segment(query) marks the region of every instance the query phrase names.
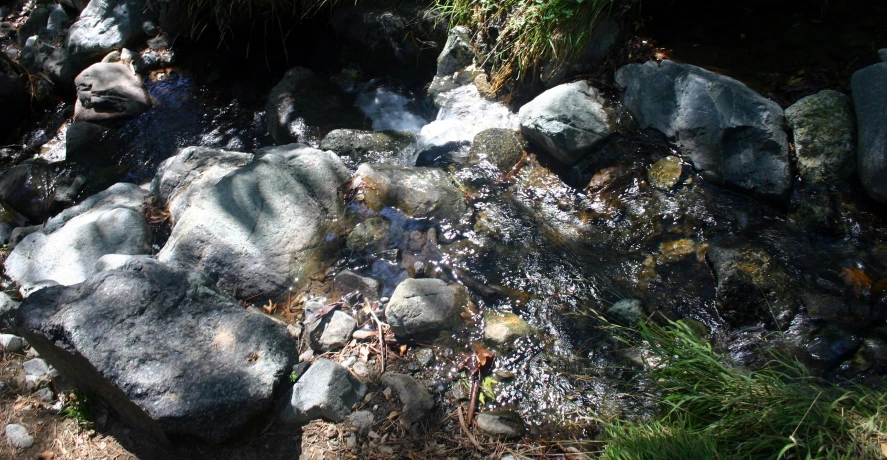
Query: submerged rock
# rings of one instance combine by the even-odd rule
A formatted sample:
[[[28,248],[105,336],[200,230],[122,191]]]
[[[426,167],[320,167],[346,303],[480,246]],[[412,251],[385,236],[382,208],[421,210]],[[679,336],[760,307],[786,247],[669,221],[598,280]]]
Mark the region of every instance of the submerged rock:
[[[457,325],[460,320],[460,314],[468,300],[467,291],[460,285],[447,285],[444,281],[437,279],[407,279],[398,285],[385,309],[386,318],[392,330],[398,338],[436,338],[438,334]]]
[[[584,80],[572,83],[560,85],[544,92],[521,108],[519,112],[522,133],[560,161],[568,165],[575,164],[589,154],[595,146],[611,135],[615,130],[616,117],[595,88],[590,87]]]
[[[887,61],[867,67],[854,73],[851,79],[851,85],[858,127],[858,163],[859,175],[864,187],[871,196],[882,203],[887,203],[887,181],[883,180],[887,172],[887,112],[883,109],[887,99]]]
[[[288,402],[279,413],[278,417],[281,422],[288,424],[304,424],[316,419],[322,419],[333,422],[343,422],[352,411],[352,407],[361,400],[367,391],[367,387],[360,382],[344,367],[330,360],[321,358],[314,362],[292,387],[285,397]]]
[[[682,173],[682,167],[681,158],[674,156],[669,156],[654,163],[648,171],[647,178],[650,185],[661,190],[666,191],[673,189],[679,183]]]
[[[533,331],[532,327],[528,323],[518,316],[512,313],[489,310],[484,310],[483,314],[484,324],[484,338],[487,340],[499,345],[506,345],[511,344],[514,340],[531,335]]]
[[[788,197],[791,187],[791,165],[787,134],[783,131],[784,117],[782,109],[775,103],[763,97],[736,80],[689,65],[665,61],[658,63],[651,61],[644,64],[628,64],[616,72],[616,83],[625,88],[624,103],[638,121],[642,129],[652,128],[665,134],[688,156],[697,170],[706,180],[739,188],[768,199],[784,200]]]
[[[136,39],[143,35],[142,25],[146,18],[143,13],[145,9],[144,2],[136,0],[91,0],[87,6],[81,13],[78,19],[71,27],[64,45],[72,55],[89,59],[100,57],[112,50],[129,46]]]
[[[171,234],[167,243],[157,256],[160,261],[184,268],[196,267],[215,281],[222,290],[240,299],[259,295],[274,298],[286,292],[293,284],[305,281],[326,257],[327,251],[335,248],[337,240],[329,236],[335,233],[336,219],[343,213],[343,204],[338,196],[338,188],[349,179],[348,171],[335,154],[314,149],[301,143],[260,150],[253,161],[230,172],[214,182],[193,181],[187,194],[179,193],[170,204],[170,209],[177,209]],[[165,186],[161,178],[157,186],[168,189],[175,181]],[[181,207],[175,202],[180,199],[188,200]],[[196,175],[181,176],[181,180],[186,180]],[[196,161],[195,166],[206,163]]]
[[[105,254],[151,254],[152,233],[142,212],[142,206],[148,193],[134,184],[119,183],[50,219],[42,230],[33,233],[24,238],[10,254],[5,263],[6,274],[21,286],[22,293],[26,295],[49,282],[67,285],[80,283],[96,271],[95,264]]]
[[[506,410],[479,413],[476,418],[477,429],[491,436],[509,439],[519,438],[523,436],[526,430],[525,424],[518,413]]]
[[[381,376],[380,380],[382,384],[391,388],[395,391],[402,405],[401,416],[401,422],[404,427],[408,428],[414,423],[425,417],[434,407],[434,401],[428,390],[412,377],[408,375],[390,372],[387,372]]]
[[[644,311],[642,301],[635,299],[621,299],[609,307],[606,311],[607,316],[611,317],[620,324],[629,327],[633,327],[644,321],[646,317]]]
[[[77,88],[77,99],[75,105],[75,119],[79,121],[89,121],[94,122],[125,118],[132,118],[148,110],[151,106],[147,90],[139,77],[135,75],[127,65],[116,63],[97,63],[89,67],[78,75],[75,79],[75,84]]]
[[[413,217],[419,218],[432,217],[458,223],[469,210],[462,193],[440,169],[420,167],[405,167],[381,164],[363,164],[358,168],[354,185],[361,191],[365,203],[371,208],[378,211],[387,206],[396,208]]]
[[[415,134],[405,131],[367,131],[347,129],[336,129],[326,135],[320,145],[322,150],[330,150],[343,157],[347,157],[351,166],[355,168],[362,163],[383,163],[403,165],[408,165],[416,140]]]
[[[364,252],[377,252],[395,247],[403,238],[404,233],[402,227],[398,224],[383,216],[379,216],[369,218],[355,226],[354,230],[347,237],[347,247],[353,251]]]
[[[333,280],[333,287],[332,292],[333,298],[340,298],[353,292],[359,292],[365,300],[379,300],[382,288],[382,283],[375,279],[360,275],[352,271],[346,270],[336,275]]]
[[[805,182],[813,184],[830,184],[836,181],[850,178],[856,171],[856,126],[852,100],[847,96],[836,91],[826,90],[799,100],[785,111],[786,119],[793,132],[798,171]]]
[[[22,304],[17,317],[19,330],[40,355],[68,377],[95,392],[131,424],[162,440],[171,436],[190,435],[212,442],[225,440],[271,409],[275,388],[285,380],[298,355],[295,344],[282,324],[260,313],[245,309],[235,300],[216,291],[208,280],[195,272],[174,269],[150,259],[136,259],[120,269],[98,273],[80,285],[72,287],[55,286],[35,293]]]

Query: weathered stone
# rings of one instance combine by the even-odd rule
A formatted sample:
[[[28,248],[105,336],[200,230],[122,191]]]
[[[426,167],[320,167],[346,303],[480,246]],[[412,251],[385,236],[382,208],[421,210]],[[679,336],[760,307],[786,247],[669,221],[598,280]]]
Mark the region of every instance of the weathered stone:
[[[143,12],[145,8],[144,2],[136,0],[91,0],[87,6],[81,13],[78,19],[70,28],[65,44],[70,53],[75,56],[82,56],[86,59],[93,59],[106,54],[111,50],[128,46],[143,33],[140,26],[144,21]]]
[[[21,285],[22,294],[28,295],[46,281],[66,285],[80,283],[93,273],[96,260],[107,254],[151,254],[152,235],[141,208],[148,193],[135,185],[119,183],[50,219],[42,230],[30,234],[21,241],[10,254],[5,263],[6,275]]]
[[[519,162],[524,152],[523,140],[517,132],[511,130],[499,128],[493,128],[481,132],[476,135],[469,150],[469,164],[477,164],[484,160],[488,161],[503,171],[508,171]]]
[[[381,297],[382,283],[375,279],[363,276],[351,271],[347,270],[336,275],[333,280],[333,288],[332,292],[333,298],[339,298],[358,291],[365,300],[377,300]]]
[[[512,313],[489,310],[484,310],[483,314],[484,322],[484,338],[499,345],[508,345],[517,339],[531,335],[533,331],[531,326],[525,321],[518,316]]]
[[[378,216],[369,218],[357,225],[347,238],[347,247],[353,251],[374,252],[390,249],[399,243],[403,238],[403,230],[400,225],[382,216]]]
[[[647,178],[650,185],[664,191],[668,191],[675,187],[680,180],[682,173],[682,164],[680,158],[673,156],[669,156],[660,160],[653,164],[647,174]]]
[[[479,413],[476,418],[477,428],[483,432],[491,436],[509,439],[519,438],[523,436],[526,430],[525,425],[519,414],[515,412],[506,410]]]
[[[0,334],[0,349],[6,352],[13,352],[13,353],[21,351],[24,347],[24,340],[20,337],[10,334]]]
[[[48,186],[53,180],[54,171],[51,167],[39,164],[22,164],[6,170],[0,177],[0,199],[6,207],[11,209],[33,222],[41,222],[51,214],[51,206],[49,200],[51,191]]]
[[[372,429],[372,426],[375,418],[372,412],[364,410],[362,411],[355,412],[348,417],[348,419],[358,435],[366,437]]]
[[[470,31],[466,27],[458,26],[450,30],[447,40],[442,51],[437,60],[438,65],[437,70],[437,75],[450,75],[472,64],[475,56],[474,48],[471,45]]]
[[[438,279],[407,279],[398,285],[385,309],[386,318],[396,336],[400,338],[435,338],[441,332],[453,327],[459,323],[461,310],[467,303],[467,293],[462,285],[454,285],[450,286]]]
[[[347,157],[349,165],[355,168],[362,163],[382,163],[406,165],[412,154],[416,140],[416,135],[407,131],[367,131],[347,129],[336,129],[326,135],[320,145],[321,149],[330,150],[343,157]]]
[[[75,119],[81,121],[101,121],[125,118],[132,118],[146,111],[152,106],[146,89],[140,78],[135,75],[127,65],[116,63],[97,63],[89,67],[78,75],[74,80],[77,88],[77,99],[75,105]]]
[[[173,269],[150,259],[135,259],[118,270],[100,272],[78,286],[46,288],[30,296],[19,309],[17,323],[20,331],[41,356],[69,378],[95,392],[130,423],[162,440],[174,435],[190,435],[216,443],[227,439],[270,410],[276,387],[284,381],[297,358],[296,345],[282,324],[259,312],[244,309],[238,302],[214,290],[210,281],[195,272]]]
[[[382,384],[393,389],[397,394],[402,405],[401,422],[407,428],[427,415],[434,406],[434,401],[431,395],[425,387],[412,377],[408,375],[390,372],[386,372],[380,379]]]
[[[349,179],[349,174],[339,158],[332,153],[320,151],[301,144],[259,150],[252,162],[240,168],[236,168],[214,182],[195,181],[191,185],[193,192],[177,193],[169,205],[173,211],[174,225],[169,240],[157,256],[160,261],[183,267],[195,267],[216,281],[221,289],[238,298],[261,296],[272,298],[282,295],[296,283],[304,282],[318,267],[329,251],[335,249],[338,240],[328,237],[335,229],[335,219],[343,213],[343,205],[338,195],[338,187]],[[198,175],[180,174],[165,184],[163,179],[158,181],[157,188],[174,194],[178,184]],[[207,165],[196,158],[192,163],[197,169]],[[177,200],[188,201],[180,205]]]
[[[443,171],[434,168],[414,167],[406,167],[378,164],[364,164],[359,167],[355,175],[355,186],[359,188],[367,205],[378,212],[387,206],[399,209],[410,216],[419,218],[432,217],[458,223],[468,211],[463,194],[449,179]]]
[[[318,359],[293,386],[285,397],[288,402],[279,413],[278,417],[281,422],[288,424],[304,424],[316,419],[322,419],[333,422],[343,422],[350,413],[354,405],[360,401],[367,392],[367,388],[350,374],[347,369],[332,361],[325,359]]]
[[[851,177],[856,171],[856,126],[852,100],[846,95],[830,90],[826,90],[799,100],[785,111],[786,119],[793,132],[798,171],[804,181],[811,184],[828,184]]]
[[[321,352],[334,351],[342,348],[351,341],[352,335],[357,326],[357,322],[351,315],[340,310],[336,310],[311,323],[306,325],[307,336],[312,349]]]
[[[6,438],[10,446],[17,449],[25,449],[29,448],[33,445],[34,441],[33,437],[28,432],[24,426],[16,424],[8,424],[5,429]]]
[[[859,175],[864,187],[871,196],[882,203],[887,203],[887,181],[883,180],[887,172],[887,112],[883,109],[887,99],[887,62],[882,62],[865,68],[854,73],[851,79],[851,85],[858,128],[858,165]]]
[[[606,314],[620,324],[631,327],[634,326],[645,320],[645,316],[641,300],[631,299],[621,299],[606,309]]]
[[[788,197],[791,187],[791,161],[787,135],[783,129],[784,117],[782,109],[774,102],[763,97],[736,80],[690,65],[664,61],[660,63],[652,61],[643,64],[628,64],[616,72],[616,83],[625,88],[624,103],[638,121],[642,129],[652,128],[666,135],[689,157],[698,172],[707,180],[745,190],[767,199],[783,200]]]
[[[541,146],[560,161],[569,165],[574,164],[589,154],[593,148],[608,137],[614,132],[616,120],[615,113],[607,106],[597,90],[583,81],[560,85],[546,91],[522,107],[519,112],[522,134]]]

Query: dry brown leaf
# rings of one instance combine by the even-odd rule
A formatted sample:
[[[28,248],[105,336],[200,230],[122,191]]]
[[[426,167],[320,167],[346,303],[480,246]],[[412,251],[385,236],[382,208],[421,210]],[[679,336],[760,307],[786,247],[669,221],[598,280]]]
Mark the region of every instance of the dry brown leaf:
[[[841,276],[846,286],[852,289],[858,297],[868,291],[873,283],[872,279],[861,269],[849,267],[842,269]]]

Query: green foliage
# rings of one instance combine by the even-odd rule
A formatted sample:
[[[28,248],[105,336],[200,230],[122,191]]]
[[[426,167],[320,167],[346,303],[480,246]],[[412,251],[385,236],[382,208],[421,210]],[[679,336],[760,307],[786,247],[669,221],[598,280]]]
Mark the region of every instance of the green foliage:
[[[292,383],[296,383],[299,379],[301,376],[301,374],[295,371],[293,371],[289,376],[289,381]]]
[[[62,417],[73,419],[81,428],[88,428],[92,425],[95,415],[100,403],[100,399],[93,393],[85,390],[75,389],[67,394],[64,405],[58,414]]]
[[[637,0],[436,0],[435,10],[450,22],[451,26],[464,25],[474,29],[484,31],[491,25],[503,25],[488,58],[494,66],[493,86],[498,87],[510,79],[520,80],[529,76],[536,76],[545,64],[547,72],[553,72],[583,52],[591,39],[595,24],[601,19],[631,6]]]
[[[880,459],[887,418],[883,412],[885,394],[864,386],[840,387],[812,378],[802,364],[788,357],[774,354],[769,364],[762,369],[746,370],[731,365],[688,325],[678,322],[667,328],[644,325],[640,335],[658,362],[650,376],[661,392],[660,408],[663,414],[659,420],[644,424],[613,422],[606,426],[607,446],[602,457],[609,459],[761,458],[790,459]]]

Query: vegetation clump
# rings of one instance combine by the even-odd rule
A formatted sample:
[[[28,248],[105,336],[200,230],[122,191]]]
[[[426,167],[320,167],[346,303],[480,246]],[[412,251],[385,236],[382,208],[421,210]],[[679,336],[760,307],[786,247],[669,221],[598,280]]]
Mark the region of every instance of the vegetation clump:
[[[648,347],[656,367],[649,375],[661,393],[659,404],[662,416],[650,423],[610,422],[607,426],[603,458],[612,460],[712,458],[836,459],[882,459],[887,448],[887,416],[884,412],[886,393],[862,385],[840,386],[812,378],[804,365],[789,357],[772,352],[769,363],[760,369],[748,370],[731,365],[727,357],[718,353],[688,325],[678,322],[667,328],[642,325],[641,338]]]
[[[551,73],[561,68],[583,53],[591,40],[595,26],[600,20],[623,11],[631,6],[636,0],[506,0],[502,1],[480,0],[436,0],[434,9],[453,26],[463,25],[482,32],[493,44],[484,57],[493,68],[493,86],[497,88],[511,80],[521,81],[539,75],[542,70]]]

